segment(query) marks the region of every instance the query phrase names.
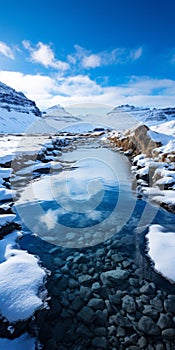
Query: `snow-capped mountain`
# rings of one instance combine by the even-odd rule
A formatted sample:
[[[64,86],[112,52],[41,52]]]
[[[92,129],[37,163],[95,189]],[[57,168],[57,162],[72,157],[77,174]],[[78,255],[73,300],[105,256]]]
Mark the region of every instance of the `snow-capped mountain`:
[[[41,113],[39,109],[34,102],[30,100],[21,92],[16,91],[12,88],[0,82],[0,133],[13,133],[26,132],[30,125],[36,121],[36,120],[41,119]]]
[[[132,105],[123,105],[116,107],[110,112],[106,115],[109,117],[122,117],[122,113],[127,113],[131,115],[131,117],[133,117],[139,122],[141,122],[149,126],[157,125],[173,120],[175,120],[175,108],[173,107],[160,109],[154,108],[153,109],[141,107],[136,107]]]
[[[58,105],[53,106],[49,108],[43,113],[44,115],[44,117],[59,117],[57,118],[62,117],[72,117],[72,115],[62,107],[62,106],[58,104]]]

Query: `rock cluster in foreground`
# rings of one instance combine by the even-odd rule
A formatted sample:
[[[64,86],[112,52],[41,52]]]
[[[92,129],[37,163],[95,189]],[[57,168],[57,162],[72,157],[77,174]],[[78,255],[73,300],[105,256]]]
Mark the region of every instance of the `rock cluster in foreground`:
[[[144,278],[144,271],[135,264],[134,254],[127,255],[117,251],[121,240],[117,239],[111,240],[98,247],[81,251],[73,251],[61,248],[52,248],[48,256],[53,271],[48,283],[48,289],[51,296],[50,310],[37,311],[37,323],[39,327],[39,338],[44,345],[44,349],[51,350],[59,349],[63,350],[72,349],[100,350],[105,349],[114,350],[123,349],[132,350],[147,349],[152,350],[175,349],[175,296],[173,288],[171,293],[159,288],[156,283]]]

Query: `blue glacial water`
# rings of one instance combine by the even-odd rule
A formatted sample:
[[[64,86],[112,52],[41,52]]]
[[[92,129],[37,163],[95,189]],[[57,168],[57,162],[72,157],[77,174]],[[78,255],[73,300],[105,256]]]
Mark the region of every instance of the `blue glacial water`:
[[[71,152],[63,153],[61,161],[63,162],[64,166],[62,171],[57,173],[51,173],[34,180],[24,188],[19,199],[16,203],[16,211],[25,232],[35,234],[44,241],[50,244],[67,248],[84,248],[94,246],[102,243],[110,239],[114,239],[117,234],[122,238],[123,246],[127,251],[127,243],[130,248],[130,240],[128,240],[128,234],[132,239],[132,244],[137,246],[138,237],[142,237],[142,233],[153,223],[158,223],[162,225],[174,225],[175,221],[175,216],[168,212],[150,204],[146,201],[137,199],[136,195],[132,189],[132,184],[133,178],[130,171],[130,164],[127,158],[120,154],[109,149],[88,147],[85,146]]]

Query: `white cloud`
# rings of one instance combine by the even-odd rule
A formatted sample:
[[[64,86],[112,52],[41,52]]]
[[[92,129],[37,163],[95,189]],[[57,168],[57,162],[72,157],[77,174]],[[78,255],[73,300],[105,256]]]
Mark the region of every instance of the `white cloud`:
[[[0,42],[0,55],[3,55],[11,59],[12,59],[16,58],[14,56],[14,54],[11,48],[5,43],[1,41]]]
[[[132,50],[124,48],[116,48],[112,50],[107,50],[96,53],[92,53],[91,51],[84,48],[78,45],[74,45],[75,51],[74,55],[69,55],[68,58],[71,62],[75,63],[79,62],[79,63],[82,67],[87,69],[92,68],[93,68],[115,64],[124,64],[138,60],[142,55],[143,51],[142,47],[137,48]]]
[[[130,56],[131,60],[135,61],[139,59],[142,55],[143,54],[143,50],[142,47],[140,47],[136,49],[131,51]]]
[[[28,50],[30,53],[30,61],[34,63],[38,63],[41,64],[47,68],[51,67],[52,68],[59,70],[64,71],[69,69],[69,64],[66,62],[59,60],[56,59],[53,51],[50,46],[41,42],[38,42],[36,46],[36,47],[33,48],[30,43],[29,41],[24,40],[23,43],[24,48]]]
[[[101,57],[99,55],[95,54],[90,54],[92,55],[86,56],[84,57],[82,61],[82,66],[85,68],[95,68],[100,66],[101,64]]]
[[[126,84],[118,86],[109,86],[103,87],[87,75],[78,75],[66,77],[58,77],[58,75],[51,77],[44,75],[26,75],[19,72],[4,71],[0,71],[0,81],[14,88],[18,91],[23,91],[27,97],[35,101],[40,108],[45,108],[59,103],[64,106],[79,104],[88,104],[92,103],[97,104],[104,104],[114,106],[127,103],[140,106],[159,107],[174,106],[175,84],[175,80],[167,79],[152,79],[149,77],[131,77]]]

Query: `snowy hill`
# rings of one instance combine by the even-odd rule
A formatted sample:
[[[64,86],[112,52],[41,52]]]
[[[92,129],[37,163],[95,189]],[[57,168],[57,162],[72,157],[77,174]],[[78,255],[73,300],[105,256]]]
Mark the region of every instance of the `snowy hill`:
[[[149,126],[157,125],[173,120],[175,120],[175,108],[166,108],[162,109],[152,108],[154,109],[146,108],[142,107],[144,108],[137,107],[130,105],[126,104],[128,105],[123,105],[116,107],[110,112],[106,115],[109,117],[121,117],[122,119],[122,113],[126,113],[130,114],[133,119],[134,117],[136,121],[139,122],[143,123]]]
[[[17,133],[26,132],[29,126],[36,121],[41,119],[41,113],[34,102],[30,100],[21,92],[17,92],[12,88],[0,82],[0,133]]]
[[[44,112],[44,116],[47,117],[71,117],[73,116],[60,105],[59,104],[54,106],[53,106],[49,108]]]

